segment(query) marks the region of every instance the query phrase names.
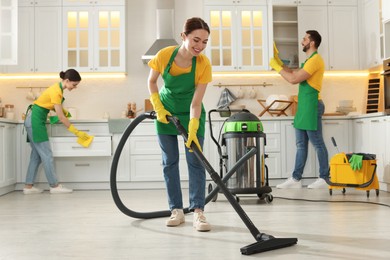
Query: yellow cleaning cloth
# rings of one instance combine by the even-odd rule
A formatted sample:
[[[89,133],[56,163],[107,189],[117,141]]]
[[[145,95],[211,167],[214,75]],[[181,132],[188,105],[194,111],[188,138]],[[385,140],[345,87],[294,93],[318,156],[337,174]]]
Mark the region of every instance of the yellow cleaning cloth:
[[[86,135],[86,136],[82,138],[80,136],[77,140],[77,143],[81,145],[86,148],[88,148],[92,142],[94,138],[94,136]]]

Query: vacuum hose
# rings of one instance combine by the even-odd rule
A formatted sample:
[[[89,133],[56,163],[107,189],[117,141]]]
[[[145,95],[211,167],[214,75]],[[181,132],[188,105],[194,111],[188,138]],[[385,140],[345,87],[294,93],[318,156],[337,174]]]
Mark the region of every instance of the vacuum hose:
[[[115,203],[119,210],[126,215],[134,218],[145,219],[164,217],[168,217],[172,213],[168,210],[157,211],[151,212],[137,212],[132,210],[125,206],[120,197],[117,186],[117,173],[118,163],[123,149],[125,145],[127,140],[135,128],[139,124],[146,119],[156,119],[156,114],[153,110],[152,112],[147,112],[138,116],[128,125],[123,134],[119,142],[114,154],[110,174],[110,187],[112,196]],[[256,154],[257,148],[253,148],[248,152],[241,158],[237,162],[226,174],[222,180],[223,183],[226,183],[233,173],[251,157]],[[206,204],[211,201],[220,189],[217,185],[207,196],[205,199]],[[190,208],[184,208],[184,213],[188,213]]]

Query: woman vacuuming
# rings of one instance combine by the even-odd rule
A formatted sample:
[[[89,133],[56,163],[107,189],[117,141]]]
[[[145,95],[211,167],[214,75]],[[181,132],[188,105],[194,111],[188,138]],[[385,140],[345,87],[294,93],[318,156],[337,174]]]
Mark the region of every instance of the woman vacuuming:
[[[27,132],[28,140],[31,146],[31,155],[26,177],[25,186],[23,190],[25,195],[41,193],[44,191],[34,186],[39,166],[42,162],[46,177],[50,186],[50,193],[70,193],[74,190],[65,187],[58,182],[55,171],[53,156],[46,127],[47,117],[50,110],[54,110],[57,115],[57,119],[63,123],[68,130],[78,137],[77,143],[85,147],[89,146],[93,138],[84,132],[78,130],[68,121],[69,112],[62,108],[63,96],[63,90],[71,91],[77,87],[81,80],[79,73],[75,69],[70,69],[65,72],[60,72],[61,81],[47,88],[34,102],[29,108],[26,116],[25,125]],[[51,120],[52,124],[56,122],[55,121]]]
[[[157,113],[156,127],[160,146],[162,150],[163,170],[168,196],[168,200],[171,216],[166,222],[166,226],[177,226],[185,222],[180,181],[179,166],[178,132],[173,124],[168,122],[166,116],[173,116],[178,117],[181,123],[186,129],[188,133],[188,139],[185,150],[189,177],[189,198],[190,202],[189,209],[194,212],[193,225],[198,231],[209,231],[211,228],[203,213],[205,202],[205,190],[206,180],[204,167],[189,148],[193,142],[201,149],[203,145],[205,126],[205,112],[202,102],[207,85],[212,79],[211,66],[207,57],[201,53],[206,47],[210,31],[208,25],[200,18],[195,17],[187,20],[181,34],[182,42],[181,46],[173,46],[162,49],[157,54],[148,64],[151,69],[148,80],[148,87],[151,95],[150,99],[154,109]],[[157,82],[161,74],[164,84],[159,93]]]

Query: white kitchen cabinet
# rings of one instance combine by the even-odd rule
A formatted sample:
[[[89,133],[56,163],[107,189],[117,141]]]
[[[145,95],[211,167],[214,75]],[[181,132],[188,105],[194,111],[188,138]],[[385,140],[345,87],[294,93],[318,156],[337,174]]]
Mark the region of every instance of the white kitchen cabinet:
[[[323,138],[328,152],[329,160],[336,154],[340,152],[350,152],[350,140],[352,140],[351,135],[351,128],[349,120],[337,119],[329,119],[323,118],[322,122],[323,128]],[[337,147],[334,146],[331,139],[333,137],[337,145]]]
[[[18,25],[17,19],[18,15],[17,11],[18,7],[17,5],[17,1],[0,1],[0,14],[1,19],[0,34],[0,65],[8,65],[17,64],[17,57],[18,35],[17,31]],[[0,68],[0,72],[2,72],[4,68]]]
[[[382,16],[383,21],[386,21],[390,20],[390,1],[386,0],[381,0],[381,4]]]
[[[281,149],[282,173],[282,177],[285,178],[291,177],[294,169],[295,164],[296,150],[296,146],[295,129],[293,125],[293,120],[287,120],[281,122]],[[307,157],[306,163],[302,177],[304,178],[309,177],[317,177],[319,174],[316,169],[316,162],[315,151],[311,143],[309,142],[308,156]]]
[[[381,183],[384,179],[384,176],[386,156],[386,147],[387,139],[389,135],[386,128],[387,123],[386,121],[386,117],[377,117],[369,119],[369,136],[365,137],[361,137],[367,139],[369,147],[369,150],[361,152],[375,154],[377,161],[377,167],[376,172],[379,180]]]
[[[76,5],[63,7],[63,19],[64,23],[63,30],[63,39],[64,43],[63,56],[64,67],[72,67],[81,72],[125,72],[125,5],[112,5],[108,6],[95,4],[89,5]]]
[[[148,123],[139,124],[136,129],[129,138],[130,146],[130,181],[164,181],[163,176],[162,160],[161,149],[159,145],[154,123],[152,122],[146,122]],[[179,166],[180,176],[181,180],[188,180],[188,173],[185,155],[184,142],[182,137],[178,135],[179,147],[179,153],[180,159]]]
[[[310,0],[273,0],[272,3],[274,5],[282,5],[284,6],[289,5],[293,6],[302,5],[327,5],[327,0],[318,0],[314,1]]]
[[[327,2],[329,6],[333,5],[335,6],[339,5],[340,6],[357,6],[358,4],[358,0],[328,0]]]
[[[16,125],[8,123],[0,123],[0,188],[12,185],[16,183],[16,157],[17,159],[16,152]],[[2,189],[0,189],[0,194],[3,194]]]
[[[49,134],[49,141],[54,142],[53,151],[56,174],[60,183],[81,183],[76,185],[80,188],[94,188],[98,187],[96,183],[109,183],[110,167],[112,151],[111,137],[108,130],[108,124],[105,122],[72,122],[76,128],[89,134],[94,135],[97,143],[93,144],[88,148],[82,147],[76,143],[77,138],[71,133],[61,124],[47,125],[47,130]],[[18,169],[17,183],[24,183],[30,158],[31,149],[30,144],[26,142],[26,132],[20,124],[20,140],[19,149],[21,165]],[[47,184],[47,180],[42,166],[38,171],[36,182]]]
[[[117,169],[117,174],[116,172],[118,182],[123,181],[130,181],[130,149],[129,140],[127,140],[121,152],[118,162]],[[112,138],[113,153],[113,157],[114,156],[117,150],[118,145],[123,135],[119,134],[114,134]],[[112,161],[111,159],[110,168],[110,172],[111,174]]]
[[[301,51],[302,47],[300,44],[302,39],[305,35],[307,30],[317,30],[322,37],[322,41],[320,46],[318,50],[319,54],[323,57],[325,64],[325,68],[328,69],[329,67],[329,52],[328,43],[329,39],[328,28],[328,19],[327,6],[299,6],[298,11],[298,36],[300,40],[299,43],[299,62],[303,63],[307,58],[305,53]]]
[[[354,70],[360,68],[359,49],[358,18],[357,20],[358,11],[357,6],[355,1],[332,1],[332,3],[326,3],[329,1],[275,1],[273,5],[272,19],[273,23],[273,31],[269,33],[279,49],[279,56],[284,60],[288,61],[290,67],[297,67],[308,58],[302,50],[301,41],[307,30],[316,30],[322,35],[322,41],[318,51],[324,60],[326,69],[331,70]],[[350,32],[345,35],[345,31]]]
[[[109,6],[107,5],[116,6],[121,6],[125,5],[125,0],[64,0],[62,1],[64,6],[91,6],[102,5]]]
[[[328,43],[329,49],[329,70],[357,70],[360,68],[359,51],[359,45],[358,10],[357,6],[340,6],[336,5],[334,6],[328,6],[328,27],[329,39],[327,40],[323,38],[323,41]]]
[[[268,11],[266,1],[214,1],[205,1],[205,19],[209,26],[211,32],[206,50],[206,54],[210,59],[214,71],[245,71],[264,70],[268,68]]]
[[[62,13],[61,0],[54,1],[19,1],[18,14],[18,64],[6,66],[3,70],[7,73],[33,73],[58,72],[62,70]]]
[[[382,25],[380,19],[380,9],[379,0],[365,0],[362,5],[363,18],[361,22],[363,37],[361,38],[362,44],[363,69],[367,69],[378,66],[382,64],[380,36],[380,28]]]
[[[369,125],[370,127],[369,120],[371,119],[365,118],[361,118],[357,119],[353,119],[352,122],[352,129],[353,143],[352,147],[351,152],[361,153],[367,151],[369,151],[370,146],[369,145],[369,140],[368,138],[370,133],[369,130],[370,130]]]
[[[281,163],[281,122],[273,120],[268,121],[262,120],[263,127],[263,131],[266,136],[265,154],[266,154],[265,164],[268,168],[268,176],[270,179],[275,178],[282,178]]]

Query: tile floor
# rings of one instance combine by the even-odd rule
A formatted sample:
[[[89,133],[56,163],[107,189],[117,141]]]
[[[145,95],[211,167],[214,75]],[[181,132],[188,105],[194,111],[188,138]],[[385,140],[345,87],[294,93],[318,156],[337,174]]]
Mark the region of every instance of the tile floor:
[[[192,226],[192,214],[186,215],[186,223],[179,227],[165,227],[165,218],[143,220],[131,218],[121,213],[116,207],[109,190],[91,191],[76,191],[72,194],[60,195],[51,195],[46,191],[42,194],[26,196],[19,190],[0,197],[0,260],[27,259],[31,260],[54,259],[203,259],[354,259],[390,259],[390,208],[375,203],[390,205],[390,193],[382,192],[376,197],[374,191],[368,199],[365,192],[348,188],[345,195],[335,189],[331,197],[327,190],[273,190],[274,201],[269,204],[258,200],[256,196],[240,197],[240,204],[260,231],[278,237],[295,237],[299,239],[296,245],[289,247],[247,256],[240,253],[240,248],[255,242],[253,237],[224,196],[220,193],[216,202],[210,202],[206,207],[206,216],[212,225],[212,231],[204,233],[195,231]],[[127,190],[119,192],[125,204],[133,210],[142,212],[166,209],[165,190]],[[281,198],[306,199],[311,201],[283,199]]]

